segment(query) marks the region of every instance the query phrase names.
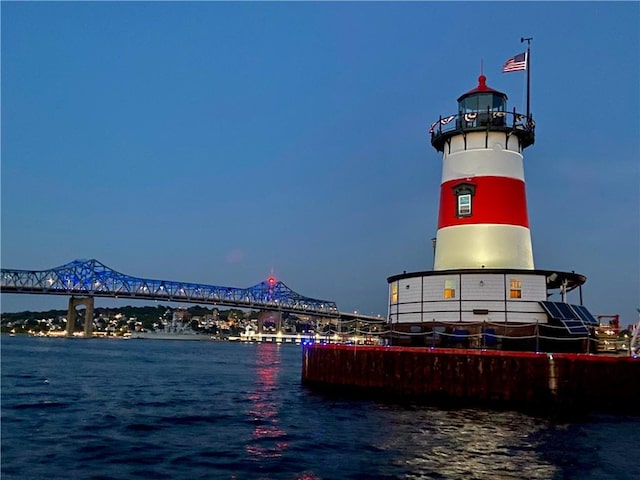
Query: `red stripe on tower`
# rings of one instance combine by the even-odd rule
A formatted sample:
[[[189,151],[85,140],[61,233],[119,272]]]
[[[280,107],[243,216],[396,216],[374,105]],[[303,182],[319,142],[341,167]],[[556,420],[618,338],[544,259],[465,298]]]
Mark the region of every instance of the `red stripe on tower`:
[[[442,183],[441,188],[438,229],[458,225],[481,224],[493,224],[514,225],[529,228],[524,181],[513,178],[493,176],[475,177],[470,181],[452,180]],[[469,190],[467,198],[460,204],[460,195],[464,193]]]

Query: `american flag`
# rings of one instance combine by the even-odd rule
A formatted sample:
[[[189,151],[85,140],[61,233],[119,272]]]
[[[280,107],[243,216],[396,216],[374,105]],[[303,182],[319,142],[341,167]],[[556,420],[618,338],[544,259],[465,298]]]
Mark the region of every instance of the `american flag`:
[[[513,57],[508,59],[505,63],[502,70],[503,73],[525,70],[527,69],[527,56],[526,51],[522,53],[517,55]]]

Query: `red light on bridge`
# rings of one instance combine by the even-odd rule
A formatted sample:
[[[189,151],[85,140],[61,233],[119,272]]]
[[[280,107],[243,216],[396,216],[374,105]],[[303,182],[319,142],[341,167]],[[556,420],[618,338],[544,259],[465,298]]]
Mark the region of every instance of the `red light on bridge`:
[[[268,283],[270,287],[273,287],[277,282],[276,278],[274,276],[270,276],[267,280]]]

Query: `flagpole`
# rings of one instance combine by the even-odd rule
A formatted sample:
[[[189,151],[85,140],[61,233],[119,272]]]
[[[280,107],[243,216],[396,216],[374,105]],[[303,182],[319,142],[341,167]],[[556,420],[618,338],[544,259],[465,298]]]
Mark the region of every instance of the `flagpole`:
[[[531,121],[530,120],[530,46],[532,37],[524,38],[526,37],[521,37],[521,43],[526,41],[528,45],[527,50],[526,60],[527,82],[526,108],[526,114],[527,122]]]

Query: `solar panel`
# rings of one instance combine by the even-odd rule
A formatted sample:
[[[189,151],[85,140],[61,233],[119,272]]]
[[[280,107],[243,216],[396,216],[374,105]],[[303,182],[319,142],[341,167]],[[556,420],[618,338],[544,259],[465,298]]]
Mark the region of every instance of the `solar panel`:
[[[556,309],[555,302],[544,301],[540,302],[540,303],[551,319],[552,318],[557,318],[560,316],[560,312]]]
[[[572,334],[588,334],[588,330],[581,320],[561,320],[561,321],[568,331]]]
[[[580,319],[573,310],[569,304],[560,302],[557,302],[556,305],[562,314],[562,319],[571,320],[580,320]]]
[[[567,303],[559,302],[555,302],[543,301],[539,303],[541,303],[543,307],[550,317],[559,320],[578,320],[580,319]]]
[[[588,334],[588,329],[586,325],[597,324],[597,322],[584,306],[571,305],[563,302],[558,302],[542,301],[540,303],[551,319],[561,322],[570,334]]]
[[[571,305],[572,308],[578,316],[585,324],[589,325],[598,326],[598,321],[593,316],[587,309],[587,308],[581,305]]]

